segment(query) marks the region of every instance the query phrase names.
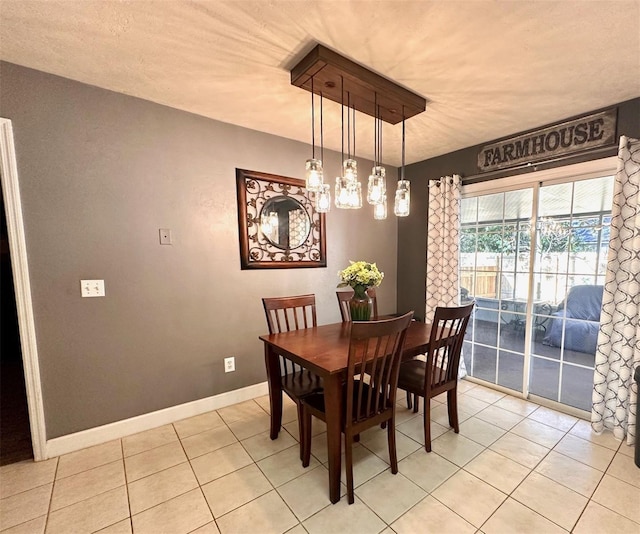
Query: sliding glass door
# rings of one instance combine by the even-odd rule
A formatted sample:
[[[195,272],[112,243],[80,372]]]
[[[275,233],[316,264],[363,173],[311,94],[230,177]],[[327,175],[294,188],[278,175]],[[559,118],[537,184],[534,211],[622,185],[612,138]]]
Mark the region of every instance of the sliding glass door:
[[[521,189],[463,198],[461,208],[460,276],[462,299],[475,300],[476,307],[465,338],[464,357],[470,375],[516,391],[527,392],[583,410],[590,409],[595,352],[608,245],[613,176],[561,183],[540,183]]]
[[[529,299],[529,275],[531,259],[530,222],[532,216],[533,188],[463,199],[461,209],[462,230],[460,248],[461,252],[460,279],[462,294],[476,301],[474,314],[467,331],[464,352],[465,363],[471,375],[522,392],[525,348],[526,305]]]
[[[608,249],[613,182],[611,177],[540,187],[537,229],[537,241],[534,270],[535,300],[551,303],[551,314],[533,316],[534,323],[545,325],[531,345],[531,370],[529,386],[531,393],[584,410],[590,410],[593,385],[593,373]]]

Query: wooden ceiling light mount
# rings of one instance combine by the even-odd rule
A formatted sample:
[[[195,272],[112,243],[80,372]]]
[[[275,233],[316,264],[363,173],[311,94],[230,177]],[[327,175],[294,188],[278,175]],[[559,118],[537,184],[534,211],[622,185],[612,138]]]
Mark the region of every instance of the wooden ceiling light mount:
[[[322,45],[318,44],[297,64],[291,70],[291,84],[311,92],[313,79],[313,92],[341,104],[346,100],[340,90],[344,79],[344,94],[350,93],[351,105],[358,111],[376,118],[376,94],[380,119],[394,125],[426,110],[426,99],[411,91]]]

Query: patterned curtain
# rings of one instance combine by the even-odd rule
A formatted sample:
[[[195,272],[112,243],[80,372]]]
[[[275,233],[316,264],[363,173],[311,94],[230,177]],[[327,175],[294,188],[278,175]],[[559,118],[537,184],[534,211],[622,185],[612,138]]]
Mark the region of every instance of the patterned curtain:
[[[459,175],[453,175],[430,181],[429,186],[427,240],[426,299],[425,320],[429,321],[438,306],[459,306],[459,281],[458,276],[461,179]],[[466,376],[466,368],[462,356],[460,360],[459,378]]]
[[[634,371],[640,364],[640,141],[622,136],[620,140],[612,213],[610,244],[596,357],[594,377],[593,405],[591,418],[593,430],[600,432],[605,428],[613,431],[615,437],[622,440],[627,435],[627,444],[633,444],[635,440],[638,390],[633,377]]]

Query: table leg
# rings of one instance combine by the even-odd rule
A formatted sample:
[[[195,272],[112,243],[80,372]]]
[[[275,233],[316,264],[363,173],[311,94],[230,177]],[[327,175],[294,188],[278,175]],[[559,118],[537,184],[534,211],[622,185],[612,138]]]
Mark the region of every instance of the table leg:
[[[265,343],[265,363],[267,375],[270,403],[270,437],[272,440],[276,439],[281,428],[282,414],[282,386],[279,359],[278,355],[269,344]]]
[[[331,502],[336,504],[340,499],[341,454],[341,430],[342,398],[340,374],[334,374],[324,379],[324,394],[327,432],[327,443],[329,467],[329,475],[330,497]]]

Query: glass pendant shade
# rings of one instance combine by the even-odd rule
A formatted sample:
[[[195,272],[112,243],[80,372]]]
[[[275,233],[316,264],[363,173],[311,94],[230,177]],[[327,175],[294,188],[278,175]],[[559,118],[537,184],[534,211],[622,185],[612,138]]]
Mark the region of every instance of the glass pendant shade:
[[[349,192],[347,186],[347,182],[345,178],[340,176],[336,177],[335,192],[335,203],[336,207],[344,209],[349,208]]]
[[[306,162],[306,190],[312,192],[319,192],[323,184],[323,172],[322,161],[317,159],[308,159]]]
[[[383,220],[387,218],[387,201],[386,194],[383,194],[381,199],[378,203],[374,205],[374,219],[379,220]]]
[[[408,180],[399,180],[397,188],[395,195],[394,210],[394,214],[399,217],[408,216],[410,211],[410,184]]]
[[[352,159],[346,159],[343,163],[343,175],[347,182],[353,183],[357,181],[357,164],[356,160]]]
[[[326,213],[330,211],[331,201],[330,184],[322,184],[320,190],[316,193],[315,202],[315,208],[318,213]]]
[[[362,207],[362,191],[361,184],[358,180],[354,183],[349,183],[347,187],[348,191],[348,208],[353,209],[358,209]]]
[[[380,166],[373,166],[372,173],[369,177],[367,193],[367,203],[375,205],[380,203],[386,192],[385,168]]]

